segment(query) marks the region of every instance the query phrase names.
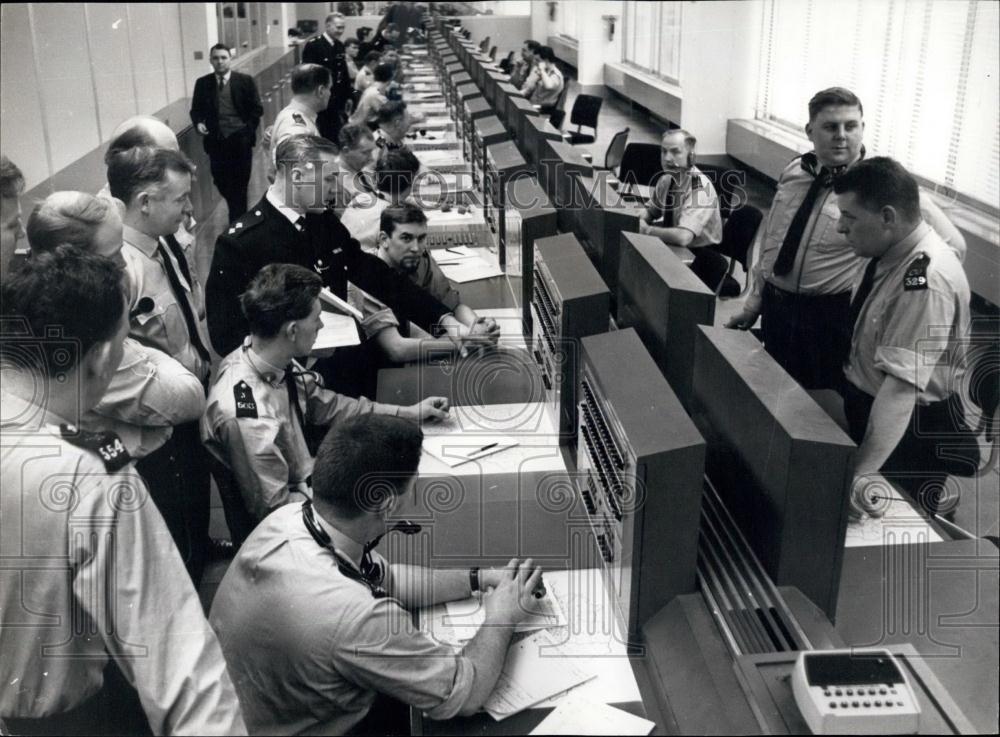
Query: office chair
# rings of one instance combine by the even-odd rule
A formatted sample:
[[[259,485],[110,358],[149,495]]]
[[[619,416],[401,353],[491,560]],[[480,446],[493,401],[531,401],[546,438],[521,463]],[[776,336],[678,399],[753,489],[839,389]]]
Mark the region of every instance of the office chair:
[[[479,45],[479,49],[481,53],[486,53],[486,51],[489,47],[490,42],[492,37],[488,36],[483,39]]]
[[[576,145],[593,143],[596,138],[598,118],[603,102],[603,98],[598,96],[583,94],[579,94],[575,99],[570,118],[570,125],[577,124],[577,130],[569,133],[569,141],[572,145]],[[581,125],[593,128],[593,134],[586,134],[581,132]]]
[[[498,48],[494,44],[490,49],[488,56],[491,61],[495,61]]]
[[[635,185],[652,187],[663,173],[660,163],[660,143],[643,143],[631,142],[626,145],[619,167],[618,178],[622,184],[620,192],[627,193]]]
[[[606,151],[603,169],[614,172],[621,163],[628,139],[631,128],[628,127],[616,133],[612,139]]]
[[[757,230],[763,218],[763,213],[755,207],[748,205],[743,205],[729,216],[724,225],[721,243],[710,247],[712,251],[729,259],[728,267],[723,277],[713,286],[716,296],[726,299],[739,296],[741,292],[737,289],[735,294],[730,293],[733,287],[726,289],[725,285],[730,280],[736,263],[740,264],[745,274],[745,290],[750,282],[749,267],[750,253]]]
[[[505,74],[510,75],[512,71],[513,67],[515,52],[511,51],[506,58],[502,60],[499,64],[499,66]]]

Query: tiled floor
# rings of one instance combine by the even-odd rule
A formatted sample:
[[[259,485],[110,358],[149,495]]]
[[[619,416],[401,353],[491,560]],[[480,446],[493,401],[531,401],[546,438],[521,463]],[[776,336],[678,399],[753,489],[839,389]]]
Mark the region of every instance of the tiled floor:
[[[982,478],[961,478],[955,480],[961,492],[961,502],[956,515],[957,523],[978,537],[997,535],[1000,530],[1000,477],[996,468]],[[629,141],[658,142],[664,126],[643,113],[633,111],[628,103],[607,92],[601,112],[596,142],[580,147],[591,154],[596,162],[603,163],[605,151],[614,133],[626,127],[630,128]],[[226,206],[221,202],[212,215],[202,222],[198,231],[198,264],[203,280],[207,275],[216,238],[228,227]],[[209,565],[199,589],[206,611],[229,562],[221,561]],[[254,203],[263,195],[267,185],[265,175],[266,154],[258,149],[249,192],[249,202]],[[750,203],[766,212],[771,195],[769,184],[750,176],[747,188]],[[222,512],[221,502],[213,486],[211,533],[214,537],[229,538]],[[716,312],[716,324],[721,325],[741,307],[741,299],[718,301]],[[580,87],[572,80],[566,103],[566,110],[570,111]],[[708,162],[723,165],[736,163],[726,157],[708,157]],[[742,285],[744,278],[737,265],[735,276]],[[563,128],[568,129],[568,121]]]

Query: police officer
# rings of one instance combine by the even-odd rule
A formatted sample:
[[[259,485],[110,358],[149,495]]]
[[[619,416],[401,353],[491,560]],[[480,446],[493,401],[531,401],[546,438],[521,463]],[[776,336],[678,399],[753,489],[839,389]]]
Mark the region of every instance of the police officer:
[[[809,122],[804,129],[815,149],[793,160],[780,175],[774,200],[758,234],[760,255],[753,271],[752,289],[741,310],[726,326],[749,330],[761,315],[765,348],[787,372],[806,389],[841,389],[842,364],[848,348],[850,329],[848,318],[851,286],[863,266],[837,231],[839,212],[831,186],[835,178],[863,158],[863,104],[850,90],[836,87],[820,91],[809,101]],[[933,202],[923,197],[920,202],[924,218],[962,258],[966,246],[960,234]]]
[[[231,472],[253,524],[284,504],[311,498],[313,459],[306,440],[307,425],[327,426],[364,413],[392,414],[418,421],[446,419],[448,400],[438,397],[429,398],[417,405],[402,407],[346,397],[326,389],[317,374],[304,370],[294,357],[309,355],[322,324],[319,294],[323,281],[314,271],[292,264],[272,264],[264,267],[241,296],[241,305],[251,332],[242,345],[223,359],[209,396],[208,408],[201,424],[203,439],[211,454]],[[234,542],[241,542],[248,530],[232,530]]]
[[[132,316],[130,335],[172,356],[207,386],[211,359],[205,322],[204,297],[195,265],[173,235],[190,212],[193,165],[181,153],[167,149],[140,147],[121,152],[112,158],[107,171],[111,195],[125,203],[122,256],[127,270],[129,309]],[[201,443],[197,420],[176,425],[168,449],[144,459],[140,470],[149,478],[158,478],[165,484],[172,478],[177,486],[176,492],[157,496],[159,503],[169,500],[175,509],[166,515],[193,578],[197,584],[210,553],[228,554],[232,548],[209,541],[210,487],[207,457]],[[151,309],[139,309],[151,303]]]
[[[122,271],[115,262],[62,245],[55,252],[34,255],[0,287],[2,314],[0,341],[0,436],[4,450],[0,478],[3,509],[0,531],[5,550],[3,583],[0,587],[0,718],[14,734],[234,734],[245,733],[240,708],[217,641],[168,532],[120,440],[111,433],[86,433],[77,427],[78,416],[98,403],[122,357],[123,341],[129,330]]]
[[[331,141],[336,142],[345,117],[345,107],[352,94],[353,86],[347,66],[346,49],[341,39],[346,26],[344,16],[339,13],[331,13],[325,18],[325,32],[307,42],[302,51],[302,62],[322,65],[330,71],[332,82],[332,92],[327,108],[319,115],[318,124],[320,134]]]
[[[278,169],[276,179],[257,206],[218,238],[207,284],[208,322],[213,344],[219,353],[227,354],[240,346],[249,329],[239,307],[239,296],[262,267],[270,263],[294,263],[315,270],[334,294],[346,300],[348,280],[395,308],[399,308],[429,330],[438,325],[460,336],[468,331],[450,314],[449,309],[387,266],[376,257],[362,252],[358,244],[327,205],[335,198],[339,175],[336,163],[336,149],[328,140],[313,136],[295,136],[282,142],[277,149]]]
[[[834,183],[841,215],[837,228],[857,256],[866,260],[864,271],[854,290],[849,312],[853,333],[846,366],[845,409],[853,439],[859,443],[852,496],[854,511],[880,514],[886,507],[888,494],[882,477],[908,490],[928,512],[953,512],[957,498],[945,500],[944,483],[947,474],[972,475],[978,466],[979,448],[965,422],[961,397],[956,393],[962,385],[970,317],[970,292],[963,268],[954,252],[921,217],[918,183],[901,165],[889,158],[877,157],[858,163]]]
[[[317,126],[317,116],[327,108],[331,93],[331,78],[329,70],[319,64],[300,64],[294,68],[291,77],[292,100],[277,115],[270,132],[270,144],[272,152],[272,161],[278,144],[290,136],[307,134],[312,135],[321,135]]]

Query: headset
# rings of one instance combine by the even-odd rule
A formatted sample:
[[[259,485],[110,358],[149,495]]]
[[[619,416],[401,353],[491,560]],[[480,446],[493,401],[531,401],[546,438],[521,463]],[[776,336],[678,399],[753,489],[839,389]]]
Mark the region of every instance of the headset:
[[[384,572],[379,564],[368,571],[359,571],[347,562],[335,548],[329,535],[316,521],[311,500],[306,500],[302,507],[303,522],[316,543],[330,552],[335,558],[340,573],[350,579],[361,583],[368,587],[374,599],[386,598],[388,594],[381,584],[384,578]],[[364,556],[369,556],[371,550],[376,547],[384,535],[390,532],[399,531],[406,535],[412,535],[421,531],[421,525],[405,520],[401,520],[364,546]]]

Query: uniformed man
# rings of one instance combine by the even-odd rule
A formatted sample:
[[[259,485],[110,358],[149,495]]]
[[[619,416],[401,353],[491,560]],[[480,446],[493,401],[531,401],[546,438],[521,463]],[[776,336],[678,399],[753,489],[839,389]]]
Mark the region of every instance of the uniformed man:
[[[134,148],[113,157],[107,170],[111,194],[126,204],[122,253],[128,275],[129,310],[132,316],[130,334],[139,341],[168,353],[207,386],[211,360],[205,322],[204,298],[196,266],[173,236],[192,207],[190,200],[193,166],[181,153],[166,149]],[[174,480],[178,487],[173,497],[183,530],[177,534],[178,545],[197,584],[212,546],[208,537],[210,492],[207,458],[200,440],[197,420],[176,425],[168,449],[144,459],[141,471],[149,477]],[[219,546],[218,553],[230,552],[228,546]],[[151,309],[139,309],[152,301]]]
[[[293,69],[291,77],[292,100],[277,115],[270,131],[270,143],[273,161],[278,144],[293,135],[321,135],[317,126],[317,115],[327,107],[331,92],[331,79],[329,70],[319,64],[300,64]]]
[[[305,44],[302,51],[302,63],[320,64],[331,72],[332,86],[331,95],[326,109],[320,113],[317,123],[321,135],[332,141],[336,142],[345,117],[345,106],[351,98],[353,87],[347,67],[345,47],[341,39],[346,26],[344,18],[340,13],[332,13],[326,16],[324,33],[312,39]]]
[[[833,184],[841,214],[837,228],[856,255],[865,260],[864,272],[855,286],[849,310],[853,332],[846,368],[845,408],[853,440],[859,443],[852,500],[855,510],[880,515],[888,502],[883,477],[909,491],[928,512],[953,512],[958,498],[943,491],[947,474],[972,475],[979,465],[979,447],[965,422],[961,395],[970,318],[970,289],[958,256],[922,218],[918,182],[893,159],[876,157],[856,164]]]
[[[377,190],[373,181],[376,148],[373,136],[369,126],[348,124],[341,129],[339,140],[340,150],[338,161],[341,174],[340,189],[347,203],[360,192],[374,194]]]
[[[0,470],[0,534],[4,547],[4,570],[0,575],[0,719],[16,734],[246,734],[240,708],[217,641],[168,532],[120,440],[112,434],[90,434],[77,428],[78,417],[99,402],[121,359],[129,324],[121,267],[112,261],[65,246],[32,257],[0,286],[0,372],[0,437],[3,449]]]
[[[395,69],[391,64],[380,63],[373,72],[373,82],[362,92],[355,109],[348,120],[351,125],[367,125],[371,128],[376,122],[376,116],[378,112],[388,101],[386,91],[393,78]]]
[[[346,300],[348,280],[395,308],[399,307],[420,324],[430,329],[437,324],[458,336],[467,332],[446,307],[403,277],[395,273],[375,256],[365,254],[327,204],[335,199],[339,176],[334,145],[317,136],[296,136],[283,141],[278,148],[278,170],[276,179],[256,207],[217,239],[207,286],[209,326],[214,346],[219,353],[227,354],[237,348],[249,331],[239,306],[239,296],[261,268],[267,264],[291,262],[315,270],[334,294]]]
[[[4,276],[10,266],[17,248],[17,243],[24,235],[20,197],[24,189],[24,177],[19,168],[4,155],[0,155],[0,277]]]
[[[374,133],[376,148],[389,150],[396,149],[404,149],[409,150],[406,144],[406,137],[415,121],[414,117],[409,113],[406,102],[390,100],[380,107],[375,117],[378,127]]]
[[[383,150],[375,165],[374,177],[375,191],[358,193],[353,198],[341,217],[343,224],[366,252],[374,254],[378,251],[381,216],[386,208],[400,205],[408,200],[421,165],[415,155],[407,148]]]
[[[862,265],[837,231],[839,212],[832,188],[833,180],[865,155],[862,143],[864,126],[862,102],[848,89],[836,87],[820,91],[809,101],[809,122],[804,129],[815,149],[793,160],[780,175],[773,203],[758,234],[758,261],[753,270],[752,289],[741,311],[727,323],[727,327],[750,329],[761,315],[764,347],[790,375],[806,389],[840,389],[842,384],[842,364],[848,349],[850,289]],[[929,198],[921,197],[922,216],[962,258],[965,248],[963,237]]]
[[[207,411],[201,423],[202,436],[211,454],[231,472],[252,521],[256,523],[283,504],[310,498],[313,459],[306,440],[306,427],[334,425],[358,414],[373,413],[397,415],[420,422],[447,418],[448,400],[433,396],[416,405],[403,407],[347,397],[325,389],[319,375],[305,370],[294,358],[309,355],[322,324],[319,294],[323,281],[314,271],[291,264],[272,264],[264,267],[241,296],[241,307],[251,330],[243,345],[224,358],[210,393]],[[234,541],[240,542],[240,535],[234,530]]]
[[[385,734],[405,724],[383,718],[392,709],[385,703],[372,707],[379,693],[441,719],[476,713],[493,691],[502,667],[514,627],[532,610],[533,595],[542,584],[540,571],[529,559],[498,570],[439,570],[389,563],[372,549],[390,528],[387,520],[398,498],[412,489],[421,453],[422,432],[416,424],[400,418],[370,414],[350,419],[333,427],[320,446],[313,471],[313,501],[286,505],[266,518],[247,539],[219,587],[210,615],[233,674],[251,733]],[[485,623],[461,650],[435,641],[414,626],[410,609],[466,598],[479,589],[484,591]]]
[[[254,77],[230,70],[231,51],[224,43],[217,43],[209,51],[209,59],[214,72],[198,79],[195,84],[190,115],[196,130],[203,138],[204,148],[209,157],[212,177],[216,187],[227,203],[230,223],[246,211],[248,186],[250,181],[256,133],[263,111]]]
[[[173,426],[199,420],[205,409],[205,395],[201,382],[177,361],[162,351],[126,336],[123,347],[123,358],[99,403],[79,419],[82,428],[92,432],[111,431],[118,435],[133,459],[142,460],[165,445],[171,437]],[[37,205],[28,218],[26,232],[32,255],[53,251],[60,245],[69,245],[122,264],[122,220],[114,200],[95,197],[82,192],[55,192]],[[173,517],[171,513],[173,486],[168,484],[166,492],[159,485],[157,476],[146,479],[155,503],[169,507],[161,511],[173,533]]]

